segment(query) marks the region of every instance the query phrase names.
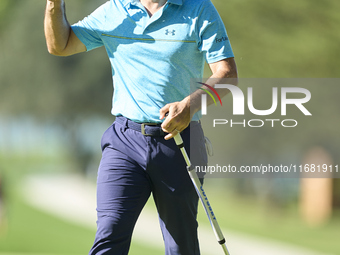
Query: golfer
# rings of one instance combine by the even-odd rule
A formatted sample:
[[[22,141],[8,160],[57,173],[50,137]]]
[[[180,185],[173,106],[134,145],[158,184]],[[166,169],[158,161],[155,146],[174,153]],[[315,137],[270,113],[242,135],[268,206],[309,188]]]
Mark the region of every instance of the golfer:
[[[104,45],[111,64],[114,90],[111,113],[116,116],[115,121],[104,133],[101,141],[102,157],[98,171],[97,184],[97,232],[90,254],[102,254],[119,255],[128,254],[133,229],[141,211],[152,192],[159,216],[159,221],[163,236],[166,255],[200,255],[197,233],[198,224],[196,220],[198,202],[198,198],[187,172],[185,161],[172,138],[180,131],[187,148],[190,152],[193,165],[205,166],[207,162],[203,133],[199,120],[201,90],[190,93],[190,82],[192,78],[202,78],[204,62],[208,63],[213,74],[206,84],[213,86],[222,78],[237,78],[236,68],[230,43],[223,23],[211,0],[109,0],[91,14],[71,27],[66,18],[64,0],[47,0],[44,24],[48,51],[53,55],[66,56],[95,49]]]

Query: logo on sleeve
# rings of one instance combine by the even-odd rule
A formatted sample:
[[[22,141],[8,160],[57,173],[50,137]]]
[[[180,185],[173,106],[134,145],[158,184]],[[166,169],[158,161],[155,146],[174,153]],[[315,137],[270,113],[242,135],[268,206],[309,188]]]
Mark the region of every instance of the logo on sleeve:
[[[228,41],[228,37],[226,36],[222,36],[221,38],[217,38],[215,39],[215,43],[219,43],[223,42]]]

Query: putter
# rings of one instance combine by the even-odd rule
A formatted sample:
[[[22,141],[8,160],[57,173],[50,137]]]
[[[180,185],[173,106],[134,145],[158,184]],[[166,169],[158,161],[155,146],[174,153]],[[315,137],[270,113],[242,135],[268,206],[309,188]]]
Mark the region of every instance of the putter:
[[[192,166],[190,160],[186,151],[184,147],[184,143],[180,134],[179,132],[174,138],[176,144],[181,151],[182,154],[186,162],[187,168],[189,175],[198,195],[207,215],[214,232],[218,242],[222,247],[225,255],[230,255],[230,254],[227,248],[225,239],[214,214],[211,206],[206,195],[206,194],[194,168]]]

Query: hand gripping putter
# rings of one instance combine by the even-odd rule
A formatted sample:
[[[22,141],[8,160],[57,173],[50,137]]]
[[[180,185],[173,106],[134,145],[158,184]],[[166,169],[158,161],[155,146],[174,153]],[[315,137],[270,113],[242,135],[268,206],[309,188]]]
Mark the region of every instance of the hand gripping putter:
[[[198,195],[207,215],[214,232],[219,244],[222,246],[225,255],[230,255],[230,254],[227,248],[225,239],[214,214],[205,192],[197,175],[194,168],[192,166],[190,160],[186,151],[184,147],[184,143],[180,134],[179,132],[174,138],[176,144],[181,151],[182,154],[186,162],[189,175]]]

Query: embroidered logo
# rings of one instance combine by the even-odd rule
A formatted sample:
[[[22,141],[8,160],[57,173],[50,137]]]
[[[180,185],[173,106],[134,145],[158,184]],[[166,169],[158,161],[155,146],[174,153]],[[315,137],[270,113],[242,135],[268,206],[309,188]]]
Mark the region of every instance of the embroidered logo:
[[[171,30],[167,29],[166,28],[165,35],[170,35],[174,36],[176,31],[176,30],[169,31]]]
[[[219,43],[223,42],[228,41],[228,37],[226,36],[222,36],[221,38],[217,38],[215,39],[215,43]]]

